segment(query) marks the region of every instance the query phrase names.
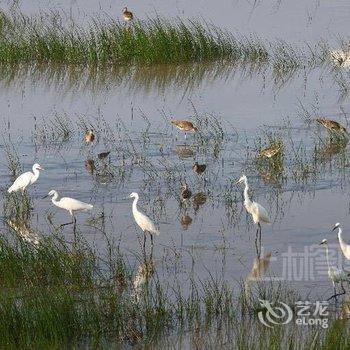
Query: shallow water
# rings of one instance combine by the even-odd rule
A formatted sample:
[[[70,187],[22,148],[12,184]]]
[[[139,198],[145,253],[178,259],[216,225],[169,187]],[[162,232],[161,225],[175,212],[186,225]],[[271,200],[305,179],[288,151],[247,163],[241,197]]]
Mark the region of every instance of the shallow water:
[[[172,279],[188,280],[192,274],[203,280],[211,275],[219,275],[234,283],[244,280],[251,270],[256,254],[254,243],[256,229],[242,207],[242,186],[234,186],[233,181],[244,172],[248,175],[254,198],[268,209],[273,220],[273,225],[262,227],[263,253],[273,253],[266,275],[272,277],[281,277],[284,267],[292,268],[285,255],[290,251],[302,253],[326,237],[330,243],[336,243],[336,234],[329,232],[335,222],[343,223],[345,239],[350,240],[348,167],[346,158],[347,148],[342,149],[329,160],[316,160],[317,170],[303,180],[292,171],[297,163],[291,150],[305,149],[305,159],[313,166],[315,145],[320,139],[328,142],[327,132],[314,124],[305,123],[303,108],[311,112],[310,118],[321,116],[333,118],[347,125],[349,102],[336,77],[339,72],[323,67],[305,71],[299,70],[278,80],[268,66],[255,69],[232,66],[226,62],[215,63],[169,66],[120,68],[105,72],[93,72],[77,67],[17,67],[2,70],[0,106],[5,127],[2,146],[9,145],[8,133],[24,170],[28,170],[37,159],[45,168],[37,184],[28,190],[33,200],[32,227],[47,233],[49,225],[46,215],[54,213],[53,222],[57,225],[68,221],[68,215],[53,208],[49,200],[40,199],[51,189],[94,204],[94,223],[83,213],[78,219],[78,231],[104,253],[105,236],[93,226],[103,229],[118,243],[133,265],[141,253],[140,232],[133,223],[129,193],[135,191],[141,194],[140,206],[159,222],[161,234],[156,240],[154,255],[157,271],[164,281]],[[313,44],[322,38],[334,43],[336,35],[347,36],[347,14],[350,5],[345,1],[335,3],[271,1],[267,2],[225,1],[215,4],[209,1],[152,2],[142,5],[130,2],[129,7],[142,19],[156,11],[161,16],[199,17],[242,34],[258,33],[264,39],[274,40],[280,38],[298,44],[305,40]],[[258,139],[266,140],[266,130],[279,133],[285,143],[285,180],[273,183],[260,174],[255,164]],[[211,135],[203,146],[198,137],[189,136],[188,141],[168,124],[171,118],[187,118],[197,113],[199,120],[205,113],[217,116],[225,132],[224,141],[218,144],[217,158],[213,157],[215,136]],[[56,2],[39,1],[36,5],[19,2],[20,9],[26,13],[35,13],[40,9],[63,9],[79,21],[86,21],[93,13],[119,14],[122,4],[108,1],[99,4],[94,1]],[[323,298],[329,296],[332,290],[324,269],[324,250],[308,262],[322,269],[312,274],[312,268],[307,267],[300,278],[286,278],[302,295]],[[71,121],[74,130],[69,140],[42,143],[42,135],[50,134],[50,127],[43,129],[43,123],[49,125],[56,115],[65,116]],[[194,193],[205,193],[208,200],[197,208],[192,202],[179,206],[179,184],[185,178]],[[83,145],[83,130],[77,126],[83,120],[97,127],[98,141],[92,146]],[[1,188],[5,190],[11,182],[5,151],[1,153]],[[190,168],[195,159],[207,164],[207,171],[201,179]],[[147,160],[135,165],[125,128],[140,156]],[[97,170],[93,176],[84,168],[87,158],[96,160]],[[96,159],[96,154],[111,149],[111,155],[104,163]],[[185,214],[193,219],[186,231],[179,222]],[[72,227],[68,226],[61,231],[69,241],[73,238]],[[195,153],[184,160],[178,155],[188,154],[188,148]],[[110,130],[117,136],[111,141]],[[205,132],[210,136],[210,127]]]

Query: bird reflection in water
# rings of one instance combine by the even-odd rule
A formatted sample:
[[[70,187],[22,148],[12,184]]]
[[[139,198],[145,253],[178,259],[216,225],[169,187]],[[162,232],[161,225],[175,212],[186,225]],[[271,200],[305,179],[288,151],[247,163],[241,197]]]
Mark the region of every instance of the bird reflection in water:
[[[137,302],[141,301],[140,300],[141,295],[144,289],[147,285],[154,274],[155,272],[155,266],[154,261],[151,257],[150,259],[145,261],[139,266],[136,274],[133,281],[134,294],[133,294],[136,301]]]
[[[244,283],[246,297],[248,297],[251,293],[251,284],[260,280],[265,274],[270,264],[272,253],[270,252],[261,258],[255,258],[253,264],[252,268],[246,279]]]
[[[192,219],[189,215],[185,214],[180,218],[180,222],[183,230],[186,231],[190,225],[191,225],[193,220]]]
[[[176,153],[180,159],[186,159],[191,158],[195,156],[195,152],[190,148],[185,146],[177,146],[175,150]]]
[[[36,246],[38,246],[40,242],[40,239],[38,233],[33,230],[29,227],[26,222],[18,220],[7,220],[7,222],[8,226],[12,228],[25,242],[30,243]]]
[[[200,206],[204,205],[206,203],[207,199],[207,195],[203,192],[199,192],[195,194],[194,193],[193,200],[193,207],[196,214],[198,210],[199,210]]]

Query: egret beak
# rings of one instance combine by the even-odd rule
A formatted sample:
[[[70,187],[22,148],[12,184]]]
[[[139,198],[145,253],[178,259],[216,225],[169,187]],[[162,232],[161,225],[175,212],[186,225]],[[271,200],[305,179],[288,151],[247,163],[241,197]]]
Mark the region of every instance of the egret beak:
[[[326,243],[327,242],[320,242],[319,245],[322,245]]]
[[[48,194],[44,196],[41,198],[44,199],[48,197]]]
[[[40,166],[41,167],[39,167],[36,169],[42,170],[46,170]]]
[[[334,229],[333,227],[332,231],[336,230],[339,226],[334,226]]]
[[[235,181],[235,185],[239,184],[240,182],[240,180],[236,180],[238,181]]]

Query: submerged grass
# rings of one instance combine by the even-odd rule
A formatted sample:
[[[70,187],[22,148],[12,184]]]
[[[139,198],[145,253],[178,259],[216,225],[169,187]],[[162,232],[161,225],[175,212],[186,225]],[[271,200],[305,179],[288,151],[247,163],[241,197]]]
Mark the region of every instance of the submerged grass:
[[[16,237],[5,238],[3,234],[0,238],[0,306],[1,310],[0,325],[0,348],[45,348],[74,347],[105,348],[129,344],[157,344],[171,335],[190,334],[194,336],[207,333],[211,336],[215,335],[244,349],[260,342],[266,344],[273,343],[276,349],[286,347],[297,349],[300,344],[309,344],[313,338],[315,329],[301,331],[299,327],[292,324],[271,329],[262,326],[258,318],[258,312],[264,310],[259,303],[258,299],[266,299],[277,302],[281,300],[293,304],[299,296],[288,287],[278,282],[258,283],[249,295],[243,290],[235,292],[224,280],[211,277],[205,281],[197,281],[194,277],[186,284],[170,286],[166,283],[160,283],[155,272],[156,266],[153,261],[147,261],[136,270],[131,267],[117,250],[110,249],[109,257],[104,260],[82,240],[76,240],[72,247],[59,238],[41,238],[39,245],[33,245]],[[349,343],[346,338],[334,338],[334,331],[341,331],[346,327],[346,321],[330,320],[330,330],[319,329],[316,341],[317,345],[334,343],[343,345]]]

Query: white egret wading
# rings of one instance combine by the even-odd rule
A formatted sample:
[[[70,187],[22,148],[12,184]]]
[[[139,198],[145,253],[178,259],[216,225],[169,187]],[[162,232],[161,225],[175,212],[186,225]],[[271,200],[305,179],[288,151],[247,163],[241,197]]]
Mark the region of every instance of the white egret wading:
[[[58,198],[59,196],[57,191],[53,190],[51,190],[44,198],[50,196],[53,204],[58,207],[67,210],[70,214],[72,218],[73,221],[69,223],[61,225],[62,226],[73,223],[76,223],[75,213],[77,212],[86,211],[93,209],[93,205],[68,197],[62,197],[59,201]]]
[[[132,206],[132,212],[135,220],[137,224],[142,230],[144,233],[144,239],[143,248],[145,253],[146,237],[146,233],[149,233],[151,237],[151,245],[153,249],[153,234],[159,235],[159,231],[156,227],[154,223],[150,218],[140,211],[138,210],[137,205],[139,198],[139,197],[138,193],[133,192],[130,194],[130,198],[134,198]]]
[[[40,174],[40,170],[45,170],[37,163],[35,163],[32,168],[32,172],[26,172],[22,174],[18,177],[17,178],[12,185],[8,190],[8,193],[16,192],[20,190],[22,191],[22,193],[25,191],[28,186],[34,183],[38,180]]]
[[[347,260],[350,260],[350,245],[345,243],[342,236],[342,228],[340,227],[340,223],[336,223],[333,229],[333,231],[337,229],[338,229],[338,238],[341,249],[343,253],[343,254]]]
[[[329,300],[333,298],[336,298],[337,296],[345,294],[345,290],[343,284],[341,283],[345,281],[348,282],[349,280],[348,274],[345,271],[341,269],[336,266],[331,266],[329,260],[328,243],[326,239],[323,239],[320,244],[321,245],[325,244],[326,252],[326,258],[328,270],[328,275],[330,279],[332,282],[334,290],[334,295],[327,299]],[[336,284],[340,284],[341,288],[342,288],[342,292],[337,294],[336,288]]]
[[[235,183],[238,184],[243,182],[245,184],[244,193],[244,206],[246,210],[249,214],[251,214],[254,224],[258,224],[257,234],[256,241],[256,245],[258,254],[259,256],[259,251],[257,243],[258,235],[259,237],[259,242],[261,246],[261,223],[270,223],[271,221],[268,213],[266,209],[258,203],[250,200],[248,192],[249,190],[248,182],[247,177],[244,175]]]

